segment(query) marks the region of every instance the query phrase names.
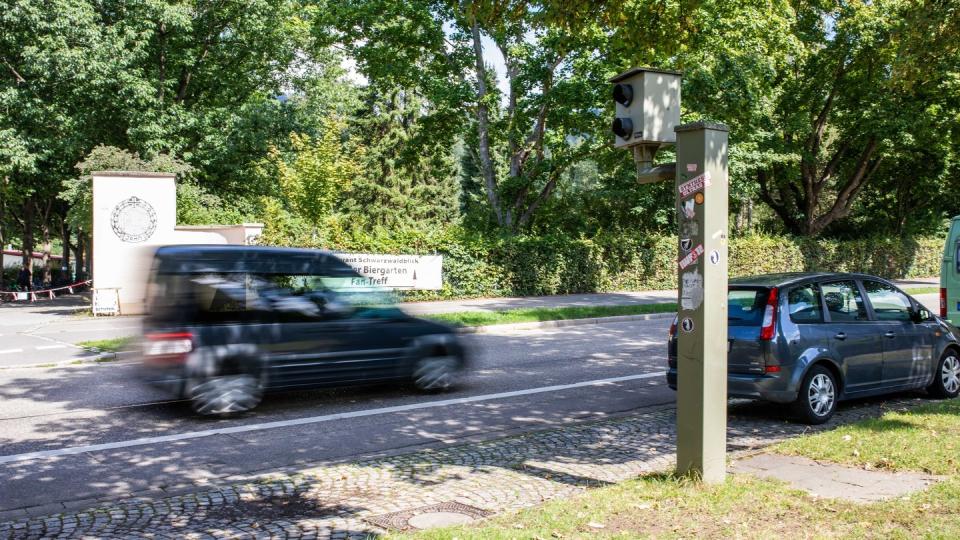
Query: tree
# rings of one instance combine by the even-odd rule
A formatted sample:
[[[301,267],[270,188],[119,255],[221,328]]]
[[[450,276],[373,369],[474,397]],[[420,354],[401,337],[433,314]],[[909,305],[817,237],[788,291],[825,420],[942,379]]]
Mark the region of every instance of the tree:
[[[541,205],[553,195],[566,170],[606,142],[604,116],[600,113],[606,101],[606,77],[612,73],[600,55],[607,36],[595,18],[568,19],[562,5],[549,2],[399,2],[395,0],[355,0],[338,5],[324,23],[336,30],[327,32],[349,49],[373,87],[387,90],[397,88],[414,90],[423,95],[433,115],[446,117],[449,143],[462,135],[475,136],[476,145],[466,146],[475,157],[487,202],[487,209],[497,225],[511,232],[528,228]],[[496,74],[486,63],[486,51],[497,50],[505,58],[505,93],[501,93]]]
[[[358,156],[362,153],[362,149],[347,147],[340,138],[345,126],[341,119],[327,119],[323,133],[317,138],[295,133],[290,135],[291,150],[289,158],[274,147],[261,167],[261,175],[266,181],[277,180],[283,202],[291,211],[307,220],[314,228],[315,234],[319,233],[327,219],[333,215],[335,207],[359,173]]]
[[[394,229],[429,229],[452,223],[459,215],[459,177],[451,146],[448,141],[436,136],[435,119],[427,117],[427,103],[415,91],[398,89],[381,96],[371,92],[367,105],[358,116],[351,129],[352,137],[361,140],[365,149],[359,173],[350,194],[350,212],[368,224]]]
[[[785,26],[792,39],[778,56],[787,63],[776,70],[772,84],[750,110],[769,112],[766,126],[761,122],[751,142],[757,150],[754,170],[760,198],[775,211],[788,231],[802,235],[817,235],[854,212],[858,196],[878,175],[884,162],[910,160],[909,142],[923,137],[933,125],[949,133],[944,107],[956,107],[928,85],[909,80],[910,70],[900,69],[902,58],[920,46],[919,34],[911,25],[922,19],[910,17],[915,4],[893,0],[874,2],[797,2],[791,12],[777,14],[774,26]],[[948,73],[956,73],[957,55],[943,55],[940,66]]]

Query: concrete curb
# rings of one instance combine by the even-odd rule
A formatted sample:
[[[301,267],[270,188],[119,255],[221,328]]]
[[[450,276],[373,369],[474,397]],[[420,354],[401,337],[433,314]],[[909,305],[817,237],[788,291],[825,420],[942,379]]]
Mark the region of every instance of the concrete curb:
[[[546,328],[558,328],[572,326],[591,325],[624,322],[654,320],[670,318],[674,317],[676,313],[656,313],[652,314],[627,315],[576,319],[570,319],[521,323],[514,323],[457,328],[457,333],[464,334],[476,334],[493,333],[505,330],[537,329]]]
[[[6,370],[19,369],[52,368],[113,362],[121,359],[125,356],[135,355],[135,351],[122,351],[120,352],[103,352],[90,356],[51,362],[41,362],[30,364],[24,364],[9,366],[0,366],[0,371]]]

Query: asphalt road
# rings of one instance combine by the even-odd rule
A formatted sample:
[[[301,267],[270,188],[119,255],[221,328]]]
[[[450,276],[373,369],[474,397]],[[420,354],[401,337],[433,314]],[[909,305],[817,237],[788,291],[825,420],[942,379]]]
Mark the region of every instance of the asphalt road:
[[[175,402],[137,382],[133,363],[96,364],[42,369],[0,370],[0,492],[0,511],[44,505],[46,510],[57,511],[53,503],[140,494],[149,495],[220,479],[237,479],[279,468],[343,460],[536,429],[671,404],[675,396],[664,383],[665,341],[669,318],[547,330],[516,330],[468,337],[475,362],[458,391],[425,396],[405,387],[387,386],[287,393],[270,396],[257,410],[240,418],[213,420],[194,416],[184,402]]]

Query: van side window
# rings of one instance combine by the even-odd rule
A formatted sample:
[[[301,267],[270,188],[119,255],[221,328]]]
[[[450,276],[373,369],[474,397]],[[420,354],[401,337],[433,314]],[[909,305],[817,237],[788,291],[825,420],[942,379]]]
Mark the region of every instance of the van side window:
[[[868,316],[858,288],[854,281],[842,281],[838,282],[826,283],[821,285],[821,291],[832,321],[835,322],[868,321]]]
[[[815,285],[811,284],[792,289],[788,294],[788,307],[791,321],[795,323],[819,323],[823,322],[823,316],[821,306],[820,293],[819,288]]]

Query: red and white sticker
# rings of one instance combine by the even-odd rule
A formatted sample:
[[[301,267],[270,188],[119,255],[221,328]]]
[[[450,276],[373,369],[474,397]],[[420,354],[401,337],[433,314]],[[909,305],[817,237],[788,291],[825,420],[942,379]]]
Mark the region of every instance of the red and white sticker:
[[[685,198],[697,192],[702,190],[707,186],[711,186],[711,176],[708,170],[702,174],[697,176],[690,180],[678,186],[679,193],[681,198]]]
[[[700,244],[684,257],[678,263],[681,270],[685,269],[689,266],[697,261],[700,256],[704,254],[704,248],[702,244]]]
[[[686,164],[686,171],[689,172],[696,172],[698,167],[699,166],[695,163],[688,163],[690,164]]]

